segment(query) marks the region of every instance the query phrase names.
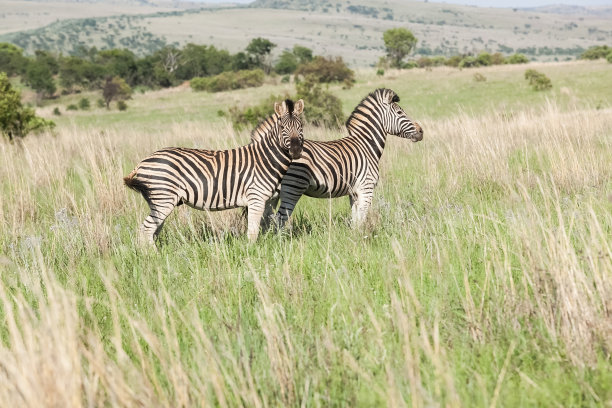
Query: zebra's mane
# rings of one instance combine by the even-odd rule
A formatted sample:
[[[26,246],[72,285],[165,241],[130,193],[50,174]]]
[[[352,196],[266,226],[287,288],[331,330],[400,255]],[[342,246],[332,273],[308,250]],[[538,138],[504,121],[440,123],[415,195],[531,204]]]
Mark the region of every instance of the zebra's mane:
[[[274,124],[278,121],[279,117],[275,112],[269,116],[258,123],[256,127],[251,131],[251,143],[253,142],[260,141],[263,137],[267,136],[274,127]],[[293,116],[294,108],[294,102],[290,99],[287,98],[285,101],[289,114]]]
[[[394,102],[399,102],[400,98],[393,90],[385,88],[378,88],[370,93],[360,101],[353,111],[349,116],[345,124],[347,128],[353,118],[361,109],[364,105],[366,101],[373,101],[375,105],[379,98],[385,93],[389,93],[393,95],[391,101]]]

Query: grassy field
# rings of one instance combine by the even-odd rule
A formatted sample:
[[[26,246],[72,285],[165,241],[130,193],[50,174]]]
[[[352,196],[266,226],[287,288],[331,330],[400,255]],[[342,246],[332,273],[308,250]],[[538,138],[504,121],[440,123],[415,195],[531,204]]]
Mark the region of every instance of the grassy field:
[[[192,93],[187,87],[135,95],[127,112],[95,110],[61,115],[55,135],[28,136],[20,145],[0,141],[0,406],[413,406],[531,406],[596,407],[612,405],[612,91],[612,71],[606,62],[534,65],[552,79],[554,89],[540,94],[529,89],[523,77],[525,67],[505,66],[476,71],[443,69],[390,72],[383,79],[363,70],[353,89],[330,88],[342,99],[347,113],[370,91],[382,85],[396,90],[406,111],[424,126],[424,141],[412,144],[389,136],[371,214],[364,229],[351,230],[348,200],[301,199],[287,234],[268,234],[248,245],[240,209],[211,214],[180,207],[166,222],[156,253],[135,246],[135,231],[146,214],[145,200],[122,185],[122,179],[143,156],[160,147],[174,145],[223,148],[248,142],[248,132],[236,133],[217,111],[293,89],[285,84],[219,94]],[[343,132],[306,127],[305,136],[315,139],[337,139]],[[488,81],[474,82],[473,72],[481,72]],[[50,117],[53,104],[39,110]]]

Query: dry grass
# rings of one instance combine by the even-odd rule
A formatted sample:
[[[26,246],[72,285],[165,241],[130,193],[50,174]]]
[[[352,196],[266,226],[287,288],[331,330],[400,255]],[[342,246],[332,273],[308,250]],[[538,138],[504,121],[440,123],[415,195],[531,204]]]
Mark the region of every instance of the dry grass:
[[[234,135],[225,124],[205,131],[195,124],[174,124],[157,132],[60,128],[57,134],[26,138],[20,146],[0,141],[0,250],[0,315],[0,405],[5,406],[365,406],[406,406],[609,405],[612,401],[609,383],[612,342],[612,255],[611,241],[612,115],[609,110],[560,110],[551,103],[511,115],[459,116],[424,123],[427,138],[417,145],[390,138],[375,204],[376,220],[366,233],[350,231],[337,215],[348,211],[344,203],[304,200],[294,222],[297,233],[283,239],[265,235],[254,247],[226,231],[241,228],[239,211],[209,215],[184,208],[168,221],[161,253],[141,253],[133,244],[134,231],[145,214],[144,200],[121,186],[121,179],[144,154],[168,145],[226,147],[247,141],[247,134]],[[332,132],[314,132],[315,139],[336,137]]]

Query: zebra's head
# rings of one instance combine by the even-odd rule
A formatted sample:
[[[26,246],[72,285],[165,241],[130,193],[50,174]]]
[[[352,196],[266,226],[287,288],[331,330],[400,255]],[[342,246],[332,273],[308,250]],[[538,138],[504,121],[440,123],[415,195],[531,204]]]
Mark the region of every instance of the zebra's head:
[[[303,131],[300,116],[304,109],[304,103],[302,99],[295,102],[289,99],[280,103],[276,102],[274,105],[275,112],[278,116],[278,124],[280,132],[280,140],[281,144],[289,153],[291,159],[299,159],[301,156],[304,138],[303,137]]]
[[[420,125],[408,118],[405,112],[399,105],[400,98],[395,92],[389,89],[381,89],[382,103],[385,109],[385,117],[383,121],[384,126],[387,133],[412,140],[414,142],[421,141],[423,138],[423,131]]]

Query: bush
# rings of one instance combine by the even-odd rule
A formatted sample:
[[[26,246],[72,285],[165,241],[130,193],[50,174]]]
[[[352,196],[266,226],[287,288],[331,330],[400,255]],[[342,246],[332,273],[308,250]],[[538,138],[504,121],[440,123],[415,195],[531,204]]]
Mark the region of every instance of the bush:
[[[308,76],[304,80],[296,85],[297,94],[296,99],[303,99],[306,107],[304,114],[306,121],[316,126],[337,127],[343,116],[342,111],[342,104],[339,98],[327,91],[322,89],[321,84],[317,81],[316,77]]]
[[[525,55],[517,53],[512,55],[506,59],[506,63],[511,64],[522,64],[527,63],[530,61],[529,60]]]
[[[244,70],[233,72],[224,72],[218,75],[211,77],[207,77],[193,78],[190,82],[191,88],[195,91],[201,91],[216,92],[253,87],[257,87],[263,85],[265,75],[262,69],[257,69],[253,70]]]
[[[612,63],[612,52],[610,52],[607,56],[606,58],[609,63]]]
[[[533,69],[525,70],[525,78],[533,88],[535,91],[540,91],[552,88],[552,84],[550,79],[544,74]]]
[[[235,129],[253,128],[260,122],[272,114],[274,111],[273,107],[275,102],[288,98],[276,95],[271,95],[259,104],[242,109],[236,106],[229,108],[229,115]]]
[[[595,46],[591,47],[582,53],[579,58],[581,59],[594,60],[602,58],[607,58],[610,53],[612,49],[605,45],[602,46]]]
[[[78,103],[78,107],[82,110],[88,110],[90,107],[90,102],[88,98],[81,98]]]
[[[467,68],[474,67],[479,65],[477,59],[474,57],[470,56],[466,56],[459,62],[458,67],[461,68]]]
[[[21,95],[19,91],[14,89],[9,81],[6,73],[0,71],[0,133],[10,140],[17,138],[25,137],[30,132],[47,129],[52,129],[56,123],[36,116],[34,110],[28,107],[24,107],[21,102]]]
[[[55,107],[53,111],[53,114],[57,116],[60,116],[61,114],[59,107]]]
[[[492,65],[501,65],[506,63],[506,61],[504,57],[500,52],[495,52],[491,57],[491,61]]]
[[[118,100],[120,101],[117,101],[117,107],[119,111],[123,111],[127,110],[128,106],[126,102],[122,100]]]
[[[75,104],[69,104],[66,108],[67,111],[76,111],[78,110],[78,106]]]
[[[376,71],[376,75],[379,76],[384,76],[385,71],[383,70],[385,69],[379,69]]]
[[[316,82],[323,83],[342,82],[349,87],[354,83],[354,72],[349,68],[346,65],[341,57],[332,58],[328,58],[317,56],[310,62],[299,66],[295,73],[296,76],[310,77]]]
[[[102,108],[104,108],[106,105],[103,99],[102,98],[98,98],[100,99],[97,99],[96,103],[97,107]]]
[[[446,58],[445,64],[446,66],[457,67],[458,67],[462,59],[462,57],[458,55],[454,55],[456,56],[452,56],[447,59]]]

